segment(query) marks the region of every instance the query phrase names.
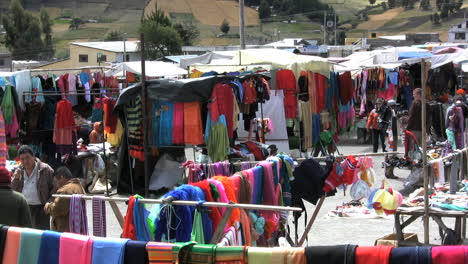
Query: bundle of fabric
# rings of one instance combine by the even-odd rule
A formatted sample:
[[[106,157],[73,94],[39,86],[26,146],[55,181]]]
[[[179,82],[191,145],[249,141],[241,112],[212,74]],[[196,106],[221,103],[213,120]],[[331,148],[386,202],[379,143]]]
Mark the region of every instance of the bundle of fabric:
[[[376,213],[380,215],[385,213],[387,215],[394,214],[397,208],[402,204],[403,200],[403,196],[397,191],[391,188],[388,188],[384,186],[384,187],[378,189],[374,189],[371,193],[368,198],[368,202],[367,206],[374,209]]]

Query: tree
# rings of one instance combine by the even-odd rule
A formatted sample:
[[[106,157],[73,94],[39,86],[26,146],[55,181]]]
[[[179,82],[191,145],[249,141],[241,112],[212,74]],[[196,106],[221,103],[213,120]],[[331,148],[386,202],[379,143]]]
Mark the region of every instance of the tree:
[[[176,30],[172,27],[159,25],[153,21],[146,21],[141,25],[140,29],[140,33],[143,33],[145,37],[145,53],[148,59],[153,60],[169,55],[173,54],[177,54],[181,52],[182,40]]]
[[[448,18],[449,10],[449,9],[448,5],[444,3],[443,5],[442,3],[440,14],[440,18],[442,19],[444,19]]]
[[[3,44],[10,50],[14,59],[42,59],[44,51],[43,46],[43,41],[41,37],[43,31],[40,25],[39,20],[30,13],[24,10],[19,0],[11,0],[8,12],[2,16],[2,23],[5,33],[3,40]]]
[[[124,38],[124,33],[120,31],[110,31],[105,37],[104,41],[122,41]]]
[[[229,32],[230,28],[229,22],[228,22],[225,18],[220,26],[220,31],[224,33],[225,34],[227,34]]]
[[[431,9],[430,2],[429,0],[421,0],[420,5],[420,9],[425,10],[429,10]]]
[[[183,43],[183,45],[189,46],[194,44],[195,40],[199,37],[200,32],[197,28],[193,23],[186,23],[182,24],[178,23],[174,25],[174,29],[177,31],[181,38]]]
[[[438,13],[435,13],[432,17],[433,24],[436,25],[440,25],[440,17]]]
[[[395,7],[396,7],[396,0],[388,0],[388,8],[391,9]]]
[[[382,2],[381,6],[382,6],[383,11],[385,11],[389,8],[388,7],[386,2]]]
[[[374,5],[376,2],[376,0],[369,0],[370,5]]]
[[[275,11],[279,11],[281,10],[282,2],[281,0],[274,0],[272,6],[273,4],[273,8]]]
[[[437,10],[439,10],[440,11],[442,7],[442,5],[444,2],[444,0],[436,0],[436,4]]]
[[[73,18],[69,26],[69,29],[72,30],[76,30],[80,28],[84,23],[84,21],[82,19],[78,18]]]
[[[161,9],[159,9],[156,4],[154,11],[143,19],[139,31],[145,35],[145,54],[148,59],[157,59],[168,55],[180,53],[183,42],[180,35],[173,26],[171,22]]]
[[[44,33],[44,45],[45,49],[44,56],[47,59],[52,59],[55,51],[54,50],[52,36],[52,27],[53,23],[48,13],[45,9],[41,9],[40,14],[40,19],[42,30],[43,35]]]
[[[270,6],[266,0],[262,0],[259,7],[258,12],[260,20],[261,19],[269,18],[271,15],[271,11]]]

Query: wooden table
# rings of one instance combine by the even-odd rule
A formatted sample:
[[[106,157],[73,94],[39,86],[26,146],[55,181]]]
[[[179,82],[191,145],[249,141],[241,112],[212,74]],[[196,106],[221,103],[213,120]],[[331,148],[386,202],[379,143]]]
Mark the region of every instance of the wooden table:
[[[439,233],[442,237],[444,233],[448,228],[441,219],[447,217],[451,218],[455,218],[455,225],[454,230],[458,237],[462,240],[466,238],[466,218],[468,214],[468,211],[448,211],[437,210],[430,208],[429,211],[429,216],[438,224],[439,228]],[[417,219],[424,216],[424,207],[410,208],[406,208],[398,208],[395,214],[395,227],[398,241],[404,241],[403,229],[409,225]],[[399,217],[403,215],[411,216],[409,218],[401,223]]]

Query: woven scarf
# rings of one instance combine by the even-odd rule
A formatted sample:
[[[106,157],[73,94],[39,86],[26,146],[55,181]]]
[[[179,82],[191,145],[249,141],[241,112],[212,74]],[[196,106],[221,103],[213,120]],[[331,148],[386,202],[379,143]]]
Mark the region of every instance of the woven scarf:
[[[23,229],[22,231],[18,259],[18,264],[38,263],[39,256],[41,243],[41,238],[44,231],[37,230],[33,229]]]
[[[3,113],[1,109],[0,107],[0,166],[6,166],[7,150],[6,133],[5,122],[3,117]]]
[[[106,237],[106,209],[104,200],[100,197],[95,196],[92,198],[93,220],[93,235],[95,236],[102,237]]]
[[[5,86],[5,91],[1,104],[3,110],[3,114],[5,122],[5,124],[12,124],[13,122],[13,118],[15,110],[14,101],[11,88],[12,89],[10,85]]]
[[[148,242],[146,245],[146,250],[148,254],[148,256],[149,264],[156,264],[173,263],[173,250],[174,244],[170,243],[152,242]]]
[[[247,248],[246,246],[242,247],[233,246],[229,247],[217,247],[215,251],[215,263],[218,264],[246,264],[247,262]]]
[[[86,212],[86,202],[83,198],[82,200],[82,195],[74,194],[73,194],[71,199],[70,206],[70,217],[69,222],[70,228],[70,232],[84,235],[88,235],[87,213]]]

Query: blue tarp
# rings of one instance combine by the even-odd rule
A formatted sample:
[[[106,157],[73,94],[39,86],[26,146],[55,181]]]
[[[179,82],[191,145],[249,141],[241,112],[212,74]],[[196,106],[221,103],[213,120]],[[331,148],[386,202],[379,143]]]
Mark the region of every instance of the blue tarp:
[[[398,54],[398,60],[406,59],[419,58],[424,58],[433,56],[433,54],[429,52],[401,52],[399,53]]]

